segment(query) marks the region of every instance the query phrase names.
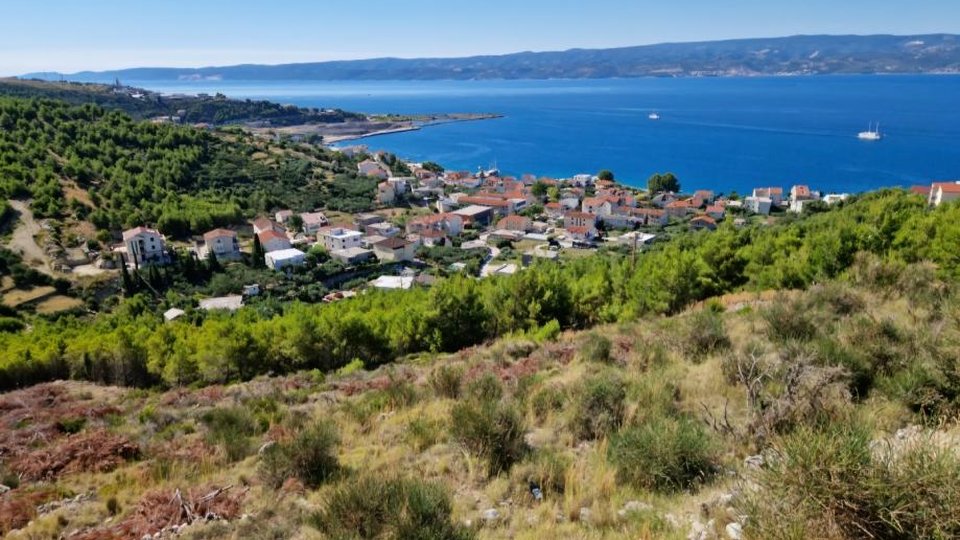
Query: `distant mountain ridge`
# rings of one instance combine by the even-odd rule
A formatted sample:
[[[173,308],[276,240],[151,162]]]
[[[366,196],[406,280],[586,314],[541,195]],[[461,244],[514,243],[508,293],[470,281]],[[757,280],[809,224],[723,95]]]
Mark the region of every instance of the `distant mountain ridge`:
[[[141,81],[215,80],[387,80],[600,78],[785,75],[911,73],[960,73],[960,36],[951,33],[903,36],[887,35],[856,36],[813,35],[704,42],[674,43],[607,49],[576,49],[554,52],[525,52],[494,56],[406,59],[394,58],[273,65],[244,65],[196,68],[140,68],[68,74],[52,73],[31,73],[23,77],[111,83],[116,78]]]

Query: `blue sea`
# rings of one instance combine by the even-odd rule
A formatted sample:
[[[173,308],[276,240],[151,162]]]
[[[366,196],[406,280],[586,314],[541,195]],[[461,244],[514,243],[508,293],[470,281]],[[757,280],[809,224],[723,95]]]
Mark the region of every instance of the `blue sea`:
[[[495,166],[508,173],[561,177],[611,168],[622,183],[643,186],[651,173],[673,171],[685,189],[748,192],[753,186],[804,183],[825,192],[859,192],[886,186],[926,184],[935,179],[960,179],[960,76],[819,76],[815,77],[645,79],[618,80],[333,82],[275,81],[209,81],[168,84],[124,82],[166,92],[222,92],[232,97],[265,99],[304,106],[336,108],[373,113],[489,112],[505,115],[502,119],[446,124],[412,132],[368,138],[362,143],[414,160],[433,160],[449,168],[473,170]],[[855,135],[877,121],[885,137],[879,142],[859,141]],[[654,110],[662,116],[658,122],[647,119]]]

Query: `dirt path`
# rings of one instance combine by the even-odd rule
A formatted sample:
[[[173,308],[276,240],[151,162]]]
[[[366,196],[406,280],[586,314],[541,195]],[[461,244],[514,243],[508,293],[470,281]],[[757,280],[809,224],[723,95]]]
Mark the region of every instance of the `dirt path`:
[[[8,244],[8,248],[22,255],[25,263],[35,269],[51,276],[56,276],[50,267],[50,259],[40,246],[36,242],[35,238],[41,231],[40,225],[34,218],[33,214],[28,205],[24,201],[8,200],[9,204],[18,213],[18,221]]]

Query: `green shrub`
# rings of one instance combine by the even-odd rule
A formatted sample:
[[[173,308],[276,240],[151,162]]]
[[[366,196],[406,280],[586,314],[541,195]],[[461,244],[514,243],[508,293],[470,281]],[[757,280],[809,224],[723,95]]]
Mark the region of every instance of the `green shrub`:
[[[485,401],[492,401],[499,400],[503,397],[504,391],[503,385],[499,378],[492,373],[487,373],[471,382],[467,387],[467,396],[473,399]]]
[[[592,362],[607,363],[611,361],[611,351],[612,345],[609,339],[596,333],[589,333],[580,346],[577,355],[577,359],[584,362]]]
[[[251,443],[250,439],[257,431],[257,425],[249,410],[242,407],[229,407],[225,408],[215,408],[203,414],[200,419],[208,428],[207,439],[210,444],[219,444],[224,450],[228,459],[232,462],[245,458],[250,452]]]
[[[472,453],[486,460],[488,473],[492,476],[507,470],[525,455],[527,448],[524,438],[525,429],[520,414],[513,405],[491,400],[478,400],[474,399],[456,404],[451,412],[451,432],[453,437]]]
[[[423,416],[419,416],[411,421],[407,426],[406,435],[414,448],[419,452],[436,444],[442,440],[445,431],[443,422],[429,419]]]
[[[71,434],[78,433],[83,430],[88,420],[84,417],[74,417],[72,418],[62,418],[57,423],[58,430],[64,433]]]
[[[771,340],[781,343],[793,340],[800,341],[808,341],[817,335],[817,325],[809,310],[798,302],[791,302],[787,303],[775,303],[761,312],[767,326],[766,333]]]
[[[564,389],[555,385],[549,385],[542,388],[533,395],[530,401],[533,412],[538,421],[543,421],[552,412],[561,411],[567,399],[567,394]]]
[[[333,424],[326,422],[320,422],[303,429],[291,440],[272,444],[263,450],[259,468],[260,476],[267,485],[276,488],[280,486],[289,478],[296,478],[309,488],[317,488],[339,471],[339,464],[336,453],[336,447],[339,442],[339,437]]]
[[[415,403],[420,398],[413,384],[409,381],[391,378],[390,384],[384,389],[387,405],[392,409],[399,409],[407,407]]]
[[[563,494],[566,488],[566,473],[572,462],[570,458],[562,453],[551,449],[535,450],[522,465],[517,467],[514,476],[522,485],[521,489],[526,493],[529,489],[529,485],[534,484],[540,487],[544,497],[559,494]]]
[[[620,377],[612,372],[607,372],[587,380],[577,394],[575,407],[571,427],[574,434],[578,439],[585,440],[602,438],[616,431],[622,425],[625,413],[626,385]]]
[[[120,511],[120,506],[116,497],[112,496],[107,499],[105,504],[107,512],[112,516],[116,516]]]
[[[706,309],[698,312],[689,318],[684,344],[684,348],[688,353],[698,357],[706,355],[728,348],[730,343],[722,316],[715,311]]]
[[[419,540],[468,540],[474,536],[471,532],[453,521],[450,497],[442,486],[413,479],[364,476],[340,485],[326,500],[322,510],[311,515],[307,521],[331,539]]]
[[[659,417],[634,427],[627,428],[612,437],[608,452],[608,458],[616,467],[618,481],[640,489],[651,489],[663,492],[690,489],[710,478],[716,471],[714,444],[709,435],[699,423],[686,417]]]
[[[951,448],[931,439],[931,435],[922,433],[901,440],[877,442],[865,426],[847,420],[818,429],[804,426],[774,444],[775,458],[756,474],[756,489],[738,501],[739,510],[751,517],[744,532],[753,538],[789,538],[787,531],[805,532],[804,537],[822,537],[830,530],[832,538],[957,538],[960,532],[960,460]]]
[[[461,396],[463,384],[464,369],[460,366],[440,365],[433,370],[430,377],[430,383],[437,396],[452,399],[456,399]]]

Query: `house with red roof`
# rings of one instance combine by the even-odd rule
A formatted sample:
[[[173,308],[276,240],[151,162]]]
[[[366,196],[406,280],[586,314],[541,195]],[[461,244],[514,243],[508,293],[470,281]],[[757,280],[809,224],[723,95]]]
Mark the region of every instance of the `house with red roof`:
[[[237,260],[241,258],[241,254],[236,232],[231,230],[219,228],[208,232],[203,235],[203,245],[199,252],[201,258],[208,258],[211,252],[219,260]]]
[[[503,230],[523,232],[523,233],[530,232],[533,228],[533,224],[532,220],[526,217],[514,214],[516,215],[508,216],[500,220],[497,224],[497,229]]]
[[[162,265],[169,263],[170,259],[166,249],[164,238],[158,231],[144,226],[134,228],[124,231],[122,236],[126,253],[126,262],[136,266],[149,264]]]
[[[564,228],[571,237],[576,241],[590,241],[594,239],[597,233],[596,224],[596,216],[592,214],[584,212],[569,212],[564,215]]]
[[[691,229],[696,230],[708,230],[712,231],[717,229],[717,221],[714,219],[706,215],[700,215],[693,218],[690,222]]]
[[[782,206],[783,200],[783,187],[763,187],[761,188],[754,188],[752,194],[753,198],[769,198],[773,206]]]
[[[291,243],[286,234],[273,230],[266,230],[256,234],[259,240],[262,248],[265,253],[284,250],[291,249]]]
[[[426,231],[439,231],[444,233],[445,235],[454,236],[461,234],[464,226],[464,217],[453,213],[440,213],[423,216],[410,220],[407,224],[406,229],[407,233],[416,234],[420,234]]]
[[[934,182],[931,187],[928,201],[930,205],[937,206],[945,202],[956,200],[960,197],[960,182]]]

